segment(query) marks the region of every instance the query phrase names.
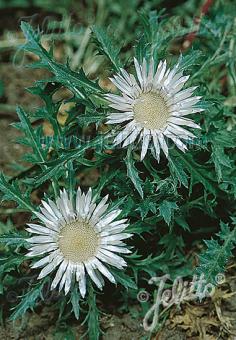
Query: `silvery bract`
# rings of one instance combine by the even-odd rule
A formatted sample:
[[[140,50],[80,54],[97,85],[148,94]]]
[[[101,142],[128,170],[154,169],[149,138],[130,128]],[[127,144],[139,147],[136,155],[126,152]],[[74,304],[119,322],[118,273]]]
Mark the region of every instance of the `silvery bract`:
[[[160,61],[156,69],[154,67],[154,60],[151,58],[148,69],[145,58],[141,66],[134,57],[137,80],[132,74],[127,73],[124,69],[120,69],[120,74],[115,75],[111,80],[118,89],[122,92],[121,96],[107,93],[106,97],[109,101],[112,108],[121,112],[114,112],[109,114],[107,124],[116,124],[125,123],[125,127],[116,137],[114,141],[115,145],[122,143],[123,147],[128,145],[134,143],[137,138],[142,141],[141,160],[145,157],[148,148],[151,141],[153,142],[153,150],[154,156],[159,162],[160,156],[160,150],[162,149],[167,158],[168,155],[168,147],[165,138],[170,138],[180,150],[185,151],[187,148],[183,141],[196,137],[189,131],[182,127],[201,128],[190,119],[185,118],[188,115],[202,111],[204,110],[195,106],[201,97],[192,95],[196,87],[192,87],[182,90],[189,76],[184,76],[178,64],[171,70],[167,68],[166,61]]]
[[[30,233],[38,235],[27,239],[31,246],[27,255],[32,257],[37,256],[43,257],[33,264],[32,268],[43,267],[38,278],[40,279],[57,269],[55,276],[51,285],[52,290],[58,286],[60,291],[63,287],[66,295],[69,291],[73,281],[78,282],[80,293],[84,297],[86,293],[86,281],[87,273],[98,288],[102,288],[104,284],[102,274],[111,282],[115,283],[115,279],[105,264],[121,269],[126,266],[126,261],[116,253],[121,253],[125,254],[130,253],[123,241],[133,235],[123,232],[127,227],[127,219],[115,220],[122,210],[116,209],[106,213],[108,206],[106,203],[108,199],[108,195],[101,200],[99,204],[95,204],[91,188],[88,190],[87,194],[82,193],[80,188],[78,188],[76,199],[75,206],[65,190],[61,191],[55,203],[51,200],[46,201],[42,201],[41,213],[35,213],[42,222],[44,226],[37,224],[29,224],[27,229]]]

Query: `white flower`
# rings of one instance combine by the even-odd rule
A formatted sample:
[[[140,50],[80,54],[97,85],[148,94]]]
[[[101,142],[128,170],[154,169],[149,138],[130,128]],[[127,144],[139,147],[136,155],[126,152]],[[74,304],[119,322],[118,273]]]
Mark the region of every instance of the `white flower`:
[[[160,61],[155,71],[153,58],[151,58],[148,69],[145,58],[141,66],[134,57],[137,79],[131,74],[127,73],[124,69],[120,69],[121,73],[114,76],[111,80],[118,89],[122,92],[122,96],[111,94],[106,94],[106,98],[110,101],[110,107],[120,111],[109,114],[107,124],[117,124],[125,122],[125,127],[116,137],[114,141],[115,145],[122,143],[124,147],[134,142],[139,136],[139,141],[142,140],[141,161],[145,156],[151,140],[155,149],[153,149],[154,156],[159,162],[160,156],[160,150],[162,149],[167,158],[168,156],[168,147],[166,143],[165,137],[170,138],[180,150],[185,151],[188,147],[181,141],[196,137],[190,132],[181,126],[186,126],[192,128],[201,128],[191,120],[186,118],[187,115],[202,111],[202,109],[195,106],[201,97],[192,95],[196,87],[191,87],[183,90],[184,85],[190,76],[183,76],[183,72],[179,68],[178,63],[172,70],[167,68],[166,61]]]
[[[86,195],[78,188],[75,205],[75,208],[65,189],[61,192],[55,203],[49,199],[48,202],[42,201],[41,213],[35,213],[38,218],[42,221],[44,225],[34,224],[29,224],[27,229],[30,233],[38,235],[27,239],[31,246],[27,255],[32,257],[37,256],[43,257],[33,264],[32,268],[43,267],[38,277],[39,280],[58,268],[56,274],[51,285],[52,290],[59,284],[59,292],[64,286],[65,294],[68,293],[74,280],[78,282],[81,295],[83,298],[86,293],[86,276],[89,276],[99,289],[103,288],[104,282],[102,274],[111,282],[116,283],[114,277],[104,263],[115,267],[122,270],[126,265],[124,259],[115,253],[121,253],[125,254],[130,253],[123,241],[133,235],[123,231],[128,227],[127,219],[115,220],[121,212],[118,208],[106,214],[108,206],[106,203],[108,199],[108,195],[102,199],[98,205],[95,204],[91,188],[88,191]]]

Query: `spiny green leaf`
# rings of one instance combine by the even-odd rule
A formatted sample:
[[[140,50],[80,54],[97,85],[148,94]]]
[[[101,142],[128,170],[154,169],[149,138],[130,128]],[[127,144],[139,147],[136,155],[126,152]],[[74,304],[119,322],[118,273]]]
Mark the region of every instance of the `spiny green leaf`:
[[[21,107],[17,107],[16,111],[18,115],[21,122],[21,128],[23,131],[28,140],[28,144],[31,145],[32,148],[36,157],[37,157],[39,163],[43,163],[45,160],[45,156],[46,158],[45,152],[42,148],[42,146],[40,143],[40,139],[37,135],[32,126],[27,114],[26,113]]]
[[[148,198],[147,198],[142,201],[137,209],[139,211],[140,211],[142,219],[144,219],[146,217],[149,212],[153,212],[151,213],[156,214],[157,210],[157,204],[154,202],[152,197]]]
[[[95,148],[101,144],[101,142],[105,142],[103,137],[99,135],[90,141],[83,143],[84,144],[75,149],[63,150],[61,150],[60,158],[59,156],[57,159],[46,162],[46,164],[49,168],[57,166],[60,166],[67,163],[67,162],[71,160],[75,160],[80,157],[85,153],[85,151],[91,148]],[[46,172],[41,175],[46,175]]]
[[[34,286],[35,287],[30,288],[29,292],[25,294],[21,301],[16,307],[10,317],[10,320],[15,320],[23,316],[25,312],[29,309],[33,309],[35,307],[36,303],[39,298],[42,298],[42,294],[43,288],[45,284],[48,280],[48,277],[46,277]]]
[[[67,87],[80,98],[85,98],[86,94],[84,91],[85,89],[89,93],[97,92],[96,93],[102,92],[102,90],[97,83],[88,79],[85,75],[82,69],[77,73],[73,71],[68,67],[54,61],[51,57],[50,53],[45,50],[41,45],[39,41],[39,34],[33,30],[29,23],[22,21],[21,24],[21,28],[28,42],[22,47],[26,50],[35,53],[41,60],[37,62],[37,66],[44,67],[48,69],[53,73],[55,77],[55,81],[59,82]]]
[[[74,314],[77,320],[79,319],[80,315],[80,304],[79,306],[80,295],[78,291],[78,287],[76,287],[78,286],[74,287],[71,293],[71,297],[70,299],[72,306]]]
[[[13,270],[16,270],[21,264],[25,260],[25,256],[17,254],[12,254],[14,255],[10,256],[9,255],[5,258],[1,258],[0,261],[0,276]]]
[[[169,166],[172,177],[174,181],[175,182],[179,181],[182,184],[187,188],[188,188],[188,177],[183,168],[181,163],[179,162],[177,157],[171,157],[173,158],[169,158],[168,166]]]
[[[220,225],[221,229],[217,234],[218,240],[213,239],[209,240],[204,240],[205,245],[206,243],[207,248],[199,257],[200,263],[196,270],[196,274],[204,274],[204,278],[208,284],[208,282],[213,284],[217,284],[217,275],[222,273],[225,271],[225,267],[231,256],[232,258],[232,251],[236,244],[236,228],[230,229],[228,225],[222,222]]]
[[[99,324],[99,311],[97,307],[96,300],[96,295],[94,290],[92,287],[92,285],[90,285],[89,288],[88,304],[89,308],[88,315],[85,320],[88,324],[88,331],[89,339],[91,339],[98,340],[100,335],[101,331]]]
[[[125,163],[127,167],[127,174],[133,183],[136,189],[139,193],[142,198],[143,198],[143,194],[142,183],[143,183],[138,174],[138,172],[134,165],[134,161],[132,157],[131,156],[131,149],[129,148],[127,152],[127,156],[125,159]]]
[[[116,71],[118,71],[118,73],[122,65],[119,59],[119,55],[120,49],[117,45],[115,46],[111,39],[103,28],[96,26],[92,26],[92,30],[94,34],[94,39],[96,43],[98,49],[101,53],[106,55],[113,65]]]
[[[19,208],[22,208],[28,211],[33,211],[35,210],[33,206],[30,201],[29,196],[25,195],[23,195],[17,183],[12,183],[10,184],[6,179],[3,174],[0,174],[0,191],[2,191],[4,193],[3,200],[11,200],[15,201],[18,205]]]
[[[200,165],[195,162],[193,158],[190,154],[183,155],[177,151],[175,149],[175,153],[178,153],[178,159],[184,169],[189,173],[191,182],[190,191],[191,193],[192,187],[195,184],[201,183],[204,187],[207,192],[210,192],[215,195],[219,190],[217,187],[215,180],[211,171],[208,171],[207,167],[205,166]]]
[[[219,183],[222,179],[222,172],[223,172],[225,167],[231,168],[231,162],[229,156],[225,154],[224,149],[222,146],[218,145],[213,145],[212,150],[212,156],[211,156],[214,163],[218,179]]]
[[[0,235],[0,243],[2,243],[6,245],[6,246],[11,245],[19,246],[23,246],[27,245],[27,240],[26,242],[25,237],[18,233],[16,233],[12,232],[14,233],[3,234],[5,235]]]
[[[174,211],[178,209],[177,203],[165,200],[159,205],[159,210],[160,214],[164,219],[167,224],[169,225],[171,221],[174,214]]]
[[[137,285],[136,284],[130,277],[121,271],[117,272],[116,270],[113,270],[113,268],[109,268],[109,270],[112,274],[117,282],[124,286],[127,290],[128,288],[136,290],[137,289]]]

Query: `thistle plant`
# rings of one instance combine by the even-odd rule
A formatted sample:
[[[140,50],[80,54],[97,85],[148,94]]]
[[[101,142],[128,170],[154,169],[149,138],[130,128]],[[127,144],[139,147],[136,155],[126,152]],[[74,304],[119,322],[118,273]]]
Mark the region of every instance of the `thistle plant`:
[[[156,12],[139,14],[139,30],[135,31],[130,57],[125,58],[125,54],[104,28],[92,27],[92,43],[105,58],[105,70],[114,85],[110,91],[101,86],[102,72],[93,80],[82,70],[72,71],[69,60],[64,66],[54,58],[52,41],[50,51],[41,46],[41,31],[22,21],[21,26],[26,41],[21,49],[38,57],[26,67],[45,69],[51,74],[26,90],[41,98],[44,104],[33,112],[27,112],[21,107],[16,108],[19,119],[14,125],[23,135],[16,141],[31,150],[23,156],[30,165],[12,179],[1,173],[0,184],[2,200],[15,202],[19,211],[29,213],[25,225],[1,236],[0,241],[4,246],[0,270],[3,296],[14,286],[20,300],[6,314],[13,320],[23,316],[27,310],[43,306],[47,287],[58,294],[51,303],[56,310],[59,319],[64,321],[73,316],[86,326],[90,339],[98,339],[102,331],[100,321],[110,298],[122,303],[128,312],[130,305],[139,303],[136,295],[144,287],[154,294],[155,287],[147,285],[151,277],[169,274],[173,281],[177,276],[190,277],[194,274],[204,274],[207,282],[215,284],[215,276],[225,271],[235,245],[235,208],[233,204],[236,194],[235,171],[235,121],[234,117],[236,74],[235,69],[235,28],[230,15],[224,14],[224,21],[217,15],[219,8],[209,19],[203,18],[196,37],[191,47],[179,53],[173,47],[192,30]],[[58,111],[64,103],[70,103],[65,122],[59,122]],[[54,95],[66,87],[71,97],[56,100]],[[47,121],[53,130],[52,136],[45,136],[42,126],[43,121]],[[90,183],[82,183],[81,174],[95,173]],[[194,252],[187,256],[187,250],[196,243],[205,245],[201,251],[194,248]],[[151,300],[146,303],[146,309],[153,305]]]
[[[122,240],[129,238],[133,235],[123,232],[128,227],[127,219],[113,221],[122,211],[118,209],[113,210],[109,213],[105,214],[108,207],[106,203],[108,196],[104,197],[97,206],[92,198],[92,192],[90,187],[86,195],[81,193],[81,189],[79,188],[76,195],[76,204],[75,209],[66,191],[61,191],[56,203],[50,200],[49,202],[42,201],[41,213],[35,213],[38,218],[46,225],[30,224],[26,231],[38,235],[27,239],[31,246],[30,251],[27,255],[32,257],[49,254],[33,264],[32,268],[44,267],[39,274],[38,279],[42,279],[58,267],[54,280],[52,281],[51,288],[54,289],[59,283],[59,291],[64,287],[65,295],[69,292],[74,277],[79,286],[81,296],[84,297],[86,293],[86,273],[99,289],[103,289],[104,281],[99,272],[103,274],[107,279],[114,283],[116,282],[114,277],[102,263],[107,263],[121,270],[127,263],[115,253],[130,253]]]
[[[180,126],[188,126],[194,128],[201,128],[196,124],[184,116],[203,111],[203,109],[194,106],[199,100],[200,96],[191,96],[196,87],[188,88],[181,91],[189,77],[183,75],[182,71],[178,69],[178,64],[171,70],[166,67],[166,59],[164,62],[160,61],[155,71],[153,56],[150,61],[148,69],[146,59],[144,59],[141,66],[135,58],[134,60],[138,82],[132,74],[128,74],[124,69],[120,69],[120,74],[111,79],[115,86],[122,91],[122,96],[118,96],[113,94],[107,94],[106,98],[111,101],[110,107],[120,110],[122,113],[114,113],[110,114],[107,124],[115,124],[130,121],[125,128],[114,140],[115,144],[119,144],[123,141],[123,146],[131,145],[139,135],[142,140],[141,161],[145,156],[148,149],[150,140],[153,140],[154,150],[154,156],[159,162],[161,149],[168,158],[168,147],[164,137],[169,137],[180,150],[185,151],[187,148],[181,139],[187,140],[196,137],[191,133]]]

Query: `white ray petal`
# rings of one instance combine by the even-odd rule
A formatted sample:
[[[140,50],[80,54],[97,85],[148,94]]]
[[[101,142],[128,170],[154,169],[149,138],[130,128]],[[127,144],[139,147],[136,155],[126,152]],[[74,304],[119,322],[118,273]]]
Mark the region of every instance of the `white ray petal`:
[[[134,120],[127,124],[127,125],[124,130],[123,130],[118,134],[114,140],[114,144],[117,145],[123,142],[123,140],[124,140],[130,135],[134,128],[136,128],[136,125]]]
[[[76,209],[77,215],[78,213],[80,217],[82,212],[81,203],[81,195],[82,197],[81,189],[82,188],[78,187],[76,195]]]
[[[116,124],[120,124],[124,122],[130,121],[130,120],[134,118],[132,117],[126,116],[126,117],[115,119],[108,119],[110,120],[106,121],[106,124],[110,124],[111,125]]]
[[[145,58],[144,57],[143,62],[141,68],[142,72],[143,86],[144,90],[146,90],[147,80],[147,63]]]
[[[127,112],[127,111],[131,111],[132,107],[130,104],[109,104],[109,107],[113,108],[117,110]]]
[[[171,124],[168,125],[168,129],[180,138],[190,137],[192,138],[196,138],[196,136],[194,134],[187,130],[177,125],[175,125],[171,123]]]
[[[84,216],[85,202],[85,195],[83,192],[80,199],[80,212],[79,216],[83,218]]]
[[[121,257],[111,252],[104,249],[100,249],[99,252],[100,253],[101,253],[106,256],[109,257],[111,261],[112,261],[114,266],[127,266],[127,265],[124,259]]]
[[[107,279],[113,283],[116,283],[114,276],[110,273],[108,269],[97,259],[94,259],[93,261],[96,266],[96,267]]]
[[[168,77],[170,73],[170,69],[167,69],[164,76],[160,82],[160,83],[162,87],[162,88],[166,88],[164,84],[165,84]]]
[[[123,147],[124,147],[134,142],[139,134],[141,130],[142,129],[137,127],[135,128],[134,128],[133,132],[125,139],[123,143]]]
[[[172,105],[179,102],[180,101],[185,99],[191,97],[193,93],[197,87],[197,86],[195,87],[191,87],[181,91],[177,93],[172,97],[171,98],[168,102],[168,104],[172,104]]]
[[[38,244],[42,244],[54,242],[57,240],[57,235],[53,236],[45,235],[47,236],[35,236],[27,239],[27,242],[35,244],[40,243]]]
[[[133,119],[134,115],[133,112],[125,112],[122,114],[112,114],[107,117],[108,118],[109,118],[107,122],[105,123],[108,124],[114,124],[121,123],[125,121],[129,121],[129,120]]]
[[[84,271],[84,267],[83,263],[76,263],[75,274],[75,276],[76,280],[78,283],[81,277],[82,276],[86,273]]]
[[[169,121],[170,123],[182,126],[186,126],[194,128],[200,129],[201,127],[192,121],[192,120],[180,118],[175,117],[171,117],[168,119],[168,123]]]
[[[52,254],[48,255],[44,257],[38,261],[36,262],[32,265],[31,264],[31,268],[34,268],[32,269],[36,268],[41,267],[49,263],[50,261],[51,263],[50,255]]]
[[[126,111],[128,112],[117,113],[119,112],[110,113],[107,117],[112,120],[113,119],[115,119],[124,118],[128,116],[129,117],[133,117],[134,115],[134,113],[132,112],[130,112]]]
[[[149,145],[151,135],[150,134],[150,130],[149,130],[145,128],[144,127],[143,134],[142,146],[141,155],[141,160],[143,160],[147,152]]]
[[[69,262],[68,265],[62,276],[62,277],[59,283],[59,289],[58,287],[59,292],[62,290],[65,285],[66,280],[68,273],[67,268],[68,270]]]
[[[116,74],[118,75],[114,75],[115,80],[121,84],[123,86],[125,86],[128,91],[130,91],[132,86],[121,74]]]
[[[84,265],[81,263],[76,265],[76,280],[77,280],[79,284],[79,288],[81,296],[84,297],[86,293],[86,281]]]
[[[133,253],[130,250],[123,246],[122,248],[122,246],[106,245],[107,246],[102,246],[102,250],[103,249],[113,252],[122,253],[126,254]]]
[[[162,69],[162,65],[163,63],[164,62],[160,61],[157,67],[157,69],[153,79],[153,83],[155,86],[158,82],[159,76]]]
[[[84,298],[84,297],[86,293],[86,278],[84,274],[83,277],[82,275],[79,281],[79,288],[81,296]]]
[[[153,57],[151,57],[149,65],[149,69],[147,79],[147,84],[152,83],[152,82],[154,75],[154,61]]]
[[[46,276],[54,270],[63,260],[63,256],[59,255],[55,257],[54,258],[54,259],[47,265],[42,269],[38,277],[38,279],[41,279]]]
[[[96,256],[98,258],[102,261],[118,268],[119,269],[123,269],[123,265],[120,262],[109,257],[109,255],[104,254],[103,251],[105,251],[108,246],[103,246],[105,247],[100,249],[102,250],[98,252]]]
[[[44,254],[52,251],[58,248],[58,246],[54,243],[46,243],[48,244],[36,245],[31,247],[29,253],[27,253],[27,256],[31,257],[32,256],[36,256]]]
[[[121,211],[120,209],[115,209],[117,210],[114,210],[109,213],[102,218],[96,225],[97,227],[102,228],[107,225],[111,223],[114,219],[120,215]]]
[[[66,271],[66,276],[65,283],[64,287],[65,295],[67,295],[69,291],[71,286],[72,278],[74,270],[74,264],[69,263]]]
[[[90,220],[94,225],[98,222],[100,218],[106,211],[108,207],[108,204],[104,205],[103,207],[101,207],[99,211],[95,213],[95,211],[93,215],[90,219]]]
[[[100,235],[101,237],[110,235],[122,232],[124,230],[128,227],[128,224],[122,224],[120,225],[119,225],[115,227],[113,227],[109,225],[103,228],[102,230],[105,230],[100,233]]]
[[[95,272],[97,277],[101,283],[102,286],[106,285],[105,284],[104,278],[103,277],[98,269],[96,269],[96,266],[91,260],[92,266]]]
[[[181,151],[185,152],[187,150],[187,146],[179,139],[179,137],[169,132],[167,128],[165,132],[166,137],[170,138]]]
[[[64,190],[60,192],[61,199],[60,202],[62,208],[65,215],[64,217],[69,221],[71,221],[71,217],[74,217],[74,210],[73,208],[72,201],[69,199],[67,191],[64,188]]]
[[[142,71],[140,65],[137,60],[138,59],[134,58],[134,63],[136,71],[137,76],[140,84],[141,89],[143,89],[143,85],[145,84],[143,84]]]
[[[181,108],[187,108],[192,106],[199,102],[199,100],[203,97],[199,96],[194,96],[196,97],[191,97],[181,101],[182,102],[179,102],[175,105],[177,105]]]
[[[62,215],[57,206],[52,200],[48,199],[48,203],[51,208],[58,219],[62,219]]]
[[[94,223],[107,209],[108,205],[106,203],[109,197],[109,195],[106,195],[100,202],[97,206],[92,215],[91,220]]]
[[[93,268],[90,262],[86,262],[84,263],[87,273],[88,271],[88,274],[92,280],[96,285],[99,289],[102,289],[103,286],[102,283],[96,274],[96,272]]]
[[[168,156],[168,147],[166,143],[165,139],[162,133],[159,133],[158,135],[158,139],[160,146],[164,153],[167,158]]]
[[[40,210],[43,215],[50,221],[54,224],[56,220],[57,221],[59,219],[55,218],[55,216],[50,214],[47,209],[46,209],[42,207],[40,207]]]
[[[162,69],[161,67],[160,73],[158,78],[158,82],[161,82],[165,74],[167,64],[165,59],[162,65]]]
[[[130,76],[126,70],[122,68],[120,68],[120,71],[122,75],[129,85],[132,86],[132,82],[130,78]]]
[[[174,94],[180,91],[183,87],[185,83],[186,83],[190,76],[184,76],[182,77],[178,80],[177,80],[175,84],[172,85],[171,89],[171,93]]]
[[[127,222],[129,220],[127,219],[120,219],[122,220],[118,220],[113,222],[109,224],[110,227],[114,227],[122,224]]]
[[[134,95],[137,96],[141,93],[142,93],[141,87],[139,85],[136,79],[133,74],[130,74],[130,78],[132,82],[133,87]],[[132,99],[128,102],[131,104],[133,104],[133,99]]]
[[[90,187],[85,198],[84,216],[84,217],[88,217],[87,216],[89,212],[90,207],[92,198],[92,190]]]
[[[133,103],[133,99],[132,99],[126,95],[121,96],[113,94],[104,94],[105,98],[114,103],[119,104],[127,104],[127,103],[131,104]]]
[[[41,203],[42,203],[44,207],[52,217],[53,219],[54,220],[58,218],[57,214],[56,214],[54,209],[52,209],[52,207],[46,202],[42,200]]]
[[[115,76],[114,77],[115,79],[120,81],[120,83],[125,84],[127,88],[127,89],[131,89],[129,88],[133,85],[129,83],[131,82],[130,81],[129,76],[127,81],[126,77],[123,76],[122,73],[119,73]]]
[[[103,237],[101,243],[102,241],[102,245],[103,244],[113,243],[115,241],[119,241],[129,238],[134,235],[127,233],[119,233],[121,234],[117,234],[106,236]]]
[[[178,69],[178,65],[174,65],[176,66],[171,70],[170,71],[166,77],[163,83],[164,87],[167,87],[169,83],[173,80],[173,78],[176,74]]]
[[[67,260],[63,260],[63,261],[60,265],[53,280],[51,285],[51,289],[55,289],[62,278],[63,275],[66,270],[67,266],[68,266],[68,262]]]
[[[41,267],[52,261],[54,257],[55,257],[61,252],[57,249],[48,255],[39,260],[32,265],[31,268],[36,268]]]
[[[190,107],[186,109],[182,109],[178,111],[178,116],[185,116],[191,114],[200,113],[198,112],[206,111],[202,108],[196,108],[198,107],[194,108]]]
[[[58,230],[58,228],[57,221],[55,221],[55,223],[49,220],[42,214],[38,212],[33,213],[43,222],[45,223],[47,227],[56,231]]]
[[[86,218],[87,220],[91,220],[90,219],[96,207],[96,204],[94,203],[93,202],[90,206],[88,214]]]
[[[119,79],[109,78],[116,87],[121,91],[125,93],[131,97],[132,97],[132,88],[129,87],[129,88],[124,84],[126,83],[122,83]]]
[[[177,81],[182,77],[183,73],[181,70],[180,72],[179,72],[176,74],[175,75],[166,86],[169,92],[172,93],[173,85],[177,83],[175,82],[179,82]]]
[[[160,161],[160,147],[158,139],[157,132],[153,131],[151,133],[152,135],[155,152],[155,155],[158,162]]]
[[[37,224],[26,224],[30,227],[25,229],[30,232],[35,234],[50,235],[55,235],[58,233],[55,230],[48,228],[45,227]]]

